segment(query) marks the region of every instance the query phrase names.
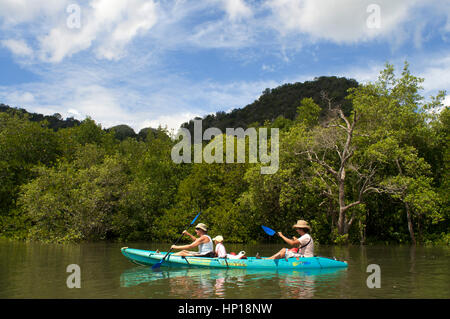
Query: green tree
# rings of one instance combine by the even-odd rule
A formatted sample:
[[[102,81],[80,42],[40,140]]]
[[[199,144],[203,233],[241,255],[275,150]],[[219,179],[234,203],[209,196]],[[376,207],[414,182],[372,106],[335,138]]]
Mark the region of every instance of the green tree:
[[[64,161],[54,168],[40,167],[36,169],[38,177],[28,184],[23,186],[19,202],[22,208],[30,218],[33,224],[29,234],[29,239],[54,242],[106,239],[112,230],[112,216],[117,213],[119,201],[124,195],[123,191],[128,181],[126,163],[116,156],[107,156],[92,165],[85,165],[79,156],[78,161],[81,165],[73,164]]]
[[[127,138],[135,138],[137,135],[133,129],[130,126],[126,125],[116,125],[118,126],[114,126],[108,129],[108,131],[114,131],[115,137],[116,138],[121,141],[122,141]]]
[[[412,75],[409,70],[409,65],[405,63],[401,76],[396,78],[393,65],[387,64],[385,69],[381,73],[377,82],[368,84],[352,90],[349,98],[353,101],[354,111],[361,114],[360,121],[361,132],[357,140],[358,145],[370,145],[365,152],[358,154],[359,158],[370,157],[376,160],[380,188],[377,191],[387,191],[396,199],[400,199],[404,204],[411,241],[416,242],[413,226],[413,214],[422,215],[427,213],[435,223],[442,219],[438,209],[439,201],[433,186],[433,181],[430,177],[431,167],[419,151],[424,149],[425,141],[433,135],[429,124],[430,112],[441,106],[440,98],[434,100],[428,104],[424,103],[424,99],[420,94],[422,79]]]
[[[121,143],[120,151],[129,163],[131,182],[123,189],[126,195],[120,201],[120,209],[113,219],[114,232],[121,240],[131,240],[144,239],[151,240],[167,238],[161,235],[170,232],[170,225],[164,224],[166,211],[174,206],[179,186],[183,179],[189,172],[189,166],[185,164],[175,164],[171,158],[171,150],[174,144],[164,129],[159,129],[153,134],[147,136],[146,142],[131,140],[126,140]]]
[[[26,114],[21,115],[17,114],[0,113],[0,225],[0,232],[4,234],[13,234],[25,226],[26,221],[16,208],[16,202],[19,189],[21,185],[30,181],[33,177],[33,173],[32,168],[36,165],[43,165],[50,166],[55,162],[60,153],[55,133],[51,129],[47,128],[47,122],[31,122]]]
[[[108,154],[113,154],[119,142],[116,140],[114,131],[106,131],[102,129],[100,124],[98,124],[93,120],[88,117],[82,121],[80,125],[72,127],[66,129],[62,129],[57,132],[59,141],[60,148],[62,149],[63,157],[73,161],[76,151],[87,144],[95,144],[100,146],[108,152]]]

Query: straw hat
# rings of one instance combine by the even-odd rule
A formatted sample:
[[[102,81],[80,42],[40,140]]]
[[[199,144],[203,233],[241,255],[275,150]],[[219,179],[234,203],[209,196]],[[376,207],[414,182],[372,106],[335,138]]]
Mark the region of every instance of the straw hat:
[[[197,224],[195,228],[198,229],[202,229],[203,231],[207,232],[208,229],[206,225],[202,223],[198,223],[200,224]]]
[[[294,227],[292,228],[305,228],[310,230],[311,228],[307,222],[303,220],[298,220],[296,224],[292,226]]]
[[[224,239],[223,238],[221,235],[219,235],[215,237],[214,236],[213,241],[223,242]]]

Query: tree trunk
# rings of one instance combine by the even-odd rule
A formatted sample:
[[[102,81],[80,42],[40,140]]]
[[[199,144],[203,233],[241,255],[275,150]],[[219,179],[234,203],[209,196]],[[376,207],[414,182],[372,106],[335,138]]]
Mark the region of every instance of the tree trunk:
[[[405,202],[405,207],[407,215],[408,229],[410,234],[411,240],[413,245],[416,245],[416,241],[415,239],[413,227],[411,215],[408,203]]]
[[[338,184],[339,182],[339,210],[338,227],[338,231],[339,235],[341,235],[345,234],[345,171],[343,171],[343,173],[344,174],[340,174]],[[344,179],[341,179],[342,175],[344,176]]]
[[[338,234],[341,235],[345,234],[345,210],[341,207],[339,212],[338,225]]]
[[[330,198],[329,201],[329,207],[332,220],[331,231],[332,234],[334,230],[337,222],[335,207],[334,203],[332,198]]]

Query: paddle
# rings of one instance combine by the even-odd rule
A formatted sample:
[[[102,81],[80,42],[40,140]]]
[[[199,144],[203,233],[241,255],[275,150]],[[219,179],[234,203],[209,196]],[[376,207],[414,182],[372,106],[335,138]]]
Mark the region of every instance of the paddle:
[[[270,236],[272,236],[277,232],[272,229],[268,227],[261,225],[263,226],[261,226],[265,233],[269,235]]]
[[[163,259],[159,260],[161,261],[157,263],[152,266],[152,269],[156,269],[160,268],[161,265],[169,254],[172,249],[171,247],[169,250],[163,258]],[[192,226],[197,219],[201,213],[200,211],[197,215],[190,223],[185,229],[186,230],[191,226]],[[175,245],[180,241],[184,234],[182,233],[181,235],[174,244]]]

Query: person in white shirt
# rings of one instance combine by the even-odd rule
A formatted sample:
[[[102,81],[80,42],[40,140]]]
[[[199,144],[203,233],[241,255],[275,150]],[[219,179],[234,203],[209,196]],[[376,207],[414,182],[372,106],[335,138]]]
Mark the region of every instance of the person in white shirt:
[[[297,232],[300,236],[299,238],[293,237],[293,239],[286,238],[280,231],[278,234],[286,243],[294,247],[293,249],[284,248],[272,256],[266,259],[275,259],[297,257],[314,257],[314,243],[312,238],[309,234],[311,229],[309,225],[306,221],[302,220],[298,220],[296,224],[292,226]]]
[[[213,242],[210,236],[206,235],[208,230],[207,225],[203,224],[204,223],[199,223],[195,228],[196,235],[200,237],[198,238],[190,234],[187,230],[183,231],[183,235],[184,234],[190,237],[194,241],[188,245],[182,245],[178,246],[176,245],[172,245],[171,248],[176,250],[180,250],[182,251],[172,254],[175,256],[185,256],[208,257],[214,257],[215,253],[213,247]],[[198,252],[190,251],[188,250],[197,247],[199,248]]]
[[[226,258],[227,257],[227,253],[224,245],[223,244],[223,237],[220,235],[217,236],[213,238],[213,239],[215,246],[215,253],[216,257],[222,258]]]

